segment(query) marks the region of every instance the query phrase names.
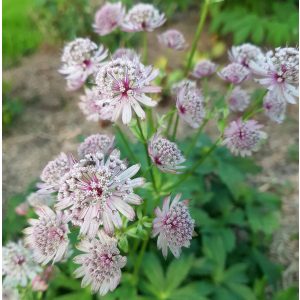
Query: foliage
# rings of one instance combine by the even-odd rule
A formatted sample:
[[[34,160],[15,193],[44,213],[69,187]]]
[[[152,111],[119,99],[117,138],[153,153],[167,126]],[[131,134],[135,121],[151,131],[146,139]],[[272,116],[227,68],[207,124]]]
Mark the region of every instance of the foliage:
[[[254,0],[246,0],[242,1],[236,0],[226,0],[211,6],[211,12],[212,20],[210,26],[210,30],[223,36],[232,34],[234,43],[238,44],[251,41],[256,44],[263,44],[267,43],[273,46],[279,46],[283,44],[294,45],[298,43],[298,21],[299,15],[297,5],[297,1],[292,0],[282,1],[276,1],[270,0],[266,1]]]

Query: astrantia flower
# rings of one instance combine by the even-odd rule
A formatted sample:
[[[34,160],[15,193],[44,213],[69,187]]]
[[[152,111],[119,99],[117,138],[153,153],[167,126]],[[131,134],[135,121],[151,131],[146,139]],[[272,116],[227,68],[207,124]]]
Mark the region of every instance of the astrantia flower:
[[[83,288],[90,285],[93,293],[99,292],[101,296],[105,295],[109,291],[113,291],[119,284],[121,277],[121,269],[125,266],[127,261],[126,257],[120,255],[120,251],[117,247],[117,239],[107,236],[103,231],[99,231],[98,238],[90,239],[92,240],[85,239],[81,241],[77,248],[84,253],[79,255],[74,258],[74,263],[82,265],[77,269],[75,270],[74,275],[78,278],[83,277],[81,285]]]
[[[96,154],[97,152],[101,152],[106,155],[107,154],[113,150],[114,146],[114,138],[104,134],[95,134],[86,138],[83,143],[80,144],[78,148],[78,153],[79,157],[83,158],[88,154]]]
[[[33,259],[32,253],[29,249],[25,248],[22,241],[17,242],[19,243],[10,242],[4,247],[2,247],[2,275],[4,276],[3,283],[3,287],[15,287],[20,286],[25,287],[42,269]]]
[[[25,201],[21,203],[15,208],[16,215],[17,214],[23,216],[25,216],[28,212],[29,208],[29,204]]]
[[[202,60],[195,65],[192,75],[197,78],[199,79],[205,77],[212,75],[216,70],[217,69],[217,65],[209,60]]]
[[[234,63],[238,63],[248,68],[251,61],[257,62],[258,61],[263,57],[263,54],[260,48],[249,43],[247,43],[237,46],[233,46],[229,52],[229,57],[230,61]]]
[[[2,290],[2,298],[0,299],[5,300],[19,300],[21,299],[17,288],[11,288],[3,287]]]
[[[192,80],[184,79],[180,81],[175,83],[171,86],[171,95],[173,96],[177,96],[180,90],[185,86],[190,89],[195,88],[196,88],[196,82]]]
[[[293,48],[277,48],[275,53],[269,52],[266,56],[264,62],[257,63],[253,62],[250,63],[250,67],[253,73],[263,78],[256,80],[261,84],[269,90],[274,92],[280,98],[289,103],[294,104],[296,103],[296,99],[298,96],[298,88],[299,58],[299,54],[297,49]]]
[[[121,2],[117,2],[119,3],[107,3],[102,6],[96,13],[94,21],[93,27],[96,33],[97,33],[101,36],[107,35],[108,34],[115,30],[122,22],[125,15],[125,8],[123,7]]]
[[[33,250],[34,257],[36,261],[43,264],[47,264],[51,261],[56,262],[61,261],[68,249],[69,242],[68,237],[69,230],[67,224],[69,220],[62,212],[53,212],[49,207],[45,206],[41,206],[36,208],[36,212],[40,219],[29,219],[28,223],[32,226],[24,229],[24,233],[27,235],[25,239],[26,244]]]
[[[249,77],[250,73],[248,69],[240,64],[236,63],[232,63],[228,65],[219,72],[218,73],[219,77],[226,81],[231,83],[234,84],[239,84],[241,83]]]
[[[178,148],[176,144],[162,137],[158,134],[155,134],[150,141],[148,145],[148,152],[150,157],[152,161],[162,172],[171,173],[178,173],[178,169],[179,170],[185,167],[179,165],[186,161],[181,152]]]
[[[32,281],[31,286],[32,284],[32,290],[37,291],[46,291],[48,288],[48,282],[53,273],[54,269],[53,266],[48,266],[43,270],[42,274],[35,276],[35,277]]]
[[[85,87],[85,94],[80,97],[79,107],[86,116],[87,120],[97,122],[103,120],[111,120],[113,109],[114,108],[110,106],[111,109],[107,109],[110,103],[106,100],[108,99],[103,99],[104,97],[95,86],[90,89]]]
[[[235,155],[241,155],[242,157],[251,155],[253,151],[257,151],[263,140],[267,138],[267,134],[260,129],[264,126],[259,124],[254,120],[242,121],[240,118],[236,121],[232,121],[229,125],[225,130],[225,135],[224,133],[225,138],[223,144],[227,146],[231,152]]]
[[[204,99],[201,91],[197,88],[189,88],[187,84],[180,89],[180,90],[177,96],[176,106],[178,111],[179,116],[193,128],[198,128],[202,122],[205,116],[205,112],[203,103]]]
[[[110,105],[114,107],[112,118],[113,121],[116,121],[122,112],[122,120],[124,124],[128,124],[132,117],[132,107],[139,118],[144,119],[145,117],[145,113],[139,103],[141,103],[147,106],[154,106],[158,103],[144,94],[147,93],[157,93],[161,91],[161,88],[157,86],[151,86],[150,82],[159,74],[159,70],[153,70],[151,66],[144,66],[136,58],[133,62],[125,58],[118,58],[107,63],[99,69],[96,79],[96,83],[100,92],[109,100]]]
[[[95,236],[100,225],[103,225],[106,232],[110,234],[114,232],[114,227],[120,227],[122,223],[120,214],[125,216],[128,220],[133,220],[136,214],[130,204],[139,205],[143,200],[133,192],[134,188],[143,185],[145,179],[141,178],[130,179],[140,170],[140,165],[137,164],[127,168],[126,162],[120,159],[120,152],[114,149],[106,161],[103,154],[99,152],[94,155],[89,155],[82,159],[64,176],[62,184],[58,194],[58,198],[57,209],[67,209],[67,213],[71,215],[72,221],[74,225],[80,225],[80,233],[91,237]]]
[[[272,92],[269,91],[264,98],[263,103],[264,110],[266,115],[273,121],[277,122],[278,123],[282,123],[285,118],[286,106],[286,102],[282,99],[275,93],[271,91]]]
[[[191,217],[187,207],[188,203],[187,200],[180,202],[181,194],[177,194],[170,205],[171,198],[170,196],[164,199],[162,211],[158,206],[155,210],[155,215],[156,217],[153,222],[153,230],[152,234],[154,238],[158,235],[157,245],[159,250],[161,249],[164,257],[166,258],[168,253],[168,247],[173,254],[177,258],[180,256],[182,247],[189,247],[192,236],[194,229],[194,221]]]
[[[145,31],[152,31],[157,28],[161,26],[166,20],[164,14],[159,12],[153,5],[149,4],[137,4],[130,9],[127,14],[121,26],[124,31],[132,32]]]
[[[69,171],[71,167],[74,162],[71,156],[69,156],[65,153],[61,153],[61,154],[47,164],[45,168],[44,168],[40,177],[43,182],[42,183],[38,183],[38,187],[39,187],[41,192],[53,192],[58,190],[59,188],[59,184],[62,177]]]
[[[237,111],[241,112],[245,110],[248,106],[250,102],[250,96],[248,92],[242,89],[238,86],[237,85],[232,91],[228,99],[228,101],[229,107],[231,111]]]
[[[53,195],[49,194],[44,194],[36,192],[33,192],[27,196],[26,201],[30,206],[34,207],[43,206],[43,205],[48,206],[52,206],[54,202],[55,199]]]
[[[123,58],[123,59],[127,59],[133,61],[139,59],[139,55],[137,54],[135,50],[128,48],[120,48],[116,50],[112,56],[112,59]]]
[[[158,36],[158,40],[160,44],[168,48],[170,48],[179,51],[183,50],[187,48],[187,44],[185,39],[182,33],[177,30],[173,29],[170,29],[159,35]]]
[[[86,38],[78,38],[73,41],[67,44],[64,49],[62,57],[62,61],[63,65],[59,72],[65,76],[67,80],[69,88],[73,90],[80,88],[84,83],[89,76],[96,72],[96,71],[99,66],[101,61],[107,57],[107,52],[102,45],[98,46],[90,40]]]

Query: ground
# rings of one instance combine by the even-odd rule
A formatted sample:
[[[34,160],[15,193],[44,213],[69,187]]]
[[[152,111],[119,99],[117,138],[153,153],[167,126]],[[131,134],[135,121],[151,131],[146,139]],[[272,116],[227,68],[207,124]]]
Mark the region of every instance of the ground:
[[[12,195],[22,192],[34,180],[38,178],[45,164],[61,151],[75,153],[78,142],[78,136],[109,131],[109,128],[101,128],[99,124],[87,121],[78,107],[79,93],[73,93],[65,91],[65,81],[57,72],[60,66],[60,48],[44,48],[31,56],[24,58],[18,66],[4,71],[3,78],[13,84],[12,94],[23,101],[25,108],[23,112],[15,121],[13,125],[3,137],[3,196],[4,202],[9,200]],[[255,157],[263,167],[261,174],[253,179],[262,191],[271,190],[281,194],[283,201],[282,210],[281,229],[276,233],[271,251],[271,255],[286,266],[284,277],[284,286],[296,281],[298,263],[298,242],[291,239],[298,227],[298,168],[297,159],[292,157],[291,152],[298,143],[298,106],[289,106],[286,121],[281,125],[274,125],[262,117],[262,122],[266,123],[266,130],[269,136],[268,142]],[[172,54],[169,60],[173,67],[182,57]],[[152,49],[149,54],[150,60],[154,57],[157,52],[161,53],[161,49]],[[188,25],[176,26],[188,34]],[[154,34],[150,38],[150,45],[156,43]],[[180,126],[180,133],[186,132]],[[209,42],[202,45],[209,47]]]

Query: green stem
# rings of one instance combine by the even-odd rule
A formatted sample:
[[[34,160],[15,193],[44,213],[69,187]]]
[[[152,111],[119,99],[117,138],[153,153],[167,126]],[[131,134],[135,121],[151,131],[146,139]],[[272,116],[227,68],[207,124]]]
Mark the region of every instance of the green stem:
[[[145,32],[147,31],[143,32],[143,51],[142,60],[144,64],[147,64],[148,52],[148,45],[147,32]]]
[[[142,138],[146,156],[147,158],[148,167],[150,168],[150,172],[151,178],[155,192],[156,192],[157,195],[158,193],[157,187],[153,171],[151,167],[151,161],[148,153],[147,140],[144,136],[140,121],[138,117],[137,118],[137,124]]]
[[[187,76],[188,75],[192,65],[193,58],[195,54],[196,48],[197,50],[197,45],[204,26],[208,11],[210,0],[205,0],[203,8],[201,6],[201,13],[195,36],[193,41],[191,51],[188,60],[185,70],[185,76]]]
[[[174,127],[172,136],[172,140],[175,140],[178,126],[179,120],[179,115],[177,112],[176,117],[176,119]]]
[[[144,254],[149,240],[149,236],[146,240],[144,240],[136,262],[135,265],[134,269],[133,274],[134,277],[136,282],[137,282],[139,270],[141,265]]]
[[[126,148],[131,159],[132,160],[135,162],[138,162],[138,160],[132,150],[125,136],[120,127],[116,124],[115,125],[116,131],[118,132]]]
[[[263,99],[267,92],[267,90],[265,90],[263,94],[262,92],[261,98],[260,96],[258,99],[251,110],[243,117],[243,120],[247,120],[257,113],[259,113],[263,111],[264,110],[262,106],[261,108],[261,103]],[[258,108],[256,107],[259,106]]]
[[[243,121],[246,121],[256,114],[261,112],[265,109],[261,107],[255,110],[253,110],[246,115],[243,119],[245,120]]]

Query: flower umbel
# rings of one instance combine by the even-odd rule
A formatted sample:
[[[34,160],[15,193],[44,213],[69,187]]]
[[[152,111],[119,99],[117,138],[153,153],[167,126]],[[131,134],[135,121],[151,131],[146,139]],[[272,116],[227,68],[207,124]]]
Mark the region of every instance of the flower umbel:
[[[164,14],[159,12],[153,5],[149,4],[137,4],[130,9],[127,14],[121,26],[124,31],[132,32],[145,31],[152,31],[157,28],[164,24],[166,20]]]
[[[241,112],[245,110],[249,105],[250,101],[250,96],[247,91],[244,90],[237,86],[232,91],[227,101],[228,101],[229,107],[231,111],[235,111]]]
[[[130,220],[134,219],[135,213],[130,204],[139,205],[143,200],[133,192],[134,188],[143,185],[145,179],[141,178],[130,179],[139,171],[140,166],[137,164],[127,168],[126,162],[120,159],[120,151],[114,150],[106,160],[103,153],[98,152],[94,155],[88,155],[73,166],[69,173],[64,176],[58,195],[57,209],[63,210],[67,209],[66,212],[70,217],[74,225],[79,225],[81,234],[91,237],[95,236],[101,224],[107,233],[112,234],[115,227],[121,227],[122,221],[120,213]]]
[[[123,7],[121,2],[116,2],[118,3],[107,3],[105,4],[96,12],[93,27],[95,32],[102,36],[106,35],[112,32],[113,31],[122,23],[125,16],[125,8]]]
[[[194,229],[194,220],[192,219],[188,210],[188,201],[186,200],[179,202],[182,194],[177,194],[171,203],[171,196],[164,199],[162,211],[158,206],[155,210],[155,215],[156,217],[153,222],[153,229],[152,236],[155,237],[158,235],[157,245],[159,250],[161,249],[164,257],[166,258],[168,253],[168,247],[173,255],[177,258],[180,256],[182,247],[189,247],[192,236]]]
[[[99,292],[99,294],[103,296],[109,291],[113,291],[119,283],[121,278],[121,270],[126,264],[127,258],[120,255],[120,251],[117,247],[117,240],[110,237],[101,230],[98,233],[97,237],[90,240],[86,239],[81,241],[77,248],[84,253],[79,255],[74,258],[74,263],[82,265],[77,269],[75,270],[74,275],[78,278],[83,277],[81,286],[84,288],[90,284],[93,293]]]
[[[157,93],[161,91],[160,87],[150,85],[151,81],[158,76],[159,72],[158,70],[153,70],[151,66],[145,66],[137,59],[131,60],[124,58],[117,58],[101,67],[97,75],[96,80],[97,87],[110,103],[110,106],[114,107],[112,118],[113,122],[117,120],[122,112],[122,120],[124,124],[128,124],[132,117],[132,107],[139,118],[144,119],[145,117],[145,113],[139,103],[152,107],[158,104],[145,94],[147,93]]]
[[[207,77],[211,75],[216,71],[217,67],[217,65],[209,60],[202,60],[195,65],[192,75],[196,78],[200,79],[204,77]]]
[[[62,260],[67,251],[69,242],[68,237],[69,229],[67,224],[69,220],[62,212],[53,212],[49,207],[45,206],[40,206],[35,210],[39,217],[39,219],[29,219],[28,223],[32,226],[24,229],[24,233],[27,235],[25,239],[26,244],[33,250],[35,260],[40,263],[44,265],[51,261],[56,262]]]
[[[239,84],[243,82],[245,80],[249,78],[250,73],[248,69],[242,65],[237,63],[232,63],[228,65],[219,72],[218,73],[219,77],[226,81],[231,83],[234,84]]]
[[[162,137],[157,133],[153,136],[148,145],[148,153],[152,161],[162,172],[171,173],[180,173],[177,171],[185,167],[180,165],[185,161],[185,159],[175,143],[172,142],[167,139]]]
[[[177,30],[173,29],[170,29],[159,35],[158,36],[158,40],[160,44],[168,48],[173,49],[179,51],[181,51],[187,48],[187,44],[185,39],[182,33]]]
[[[242,157],[251,155],[253,151],[258,151],[259,147],[263,140],[267,138],[267,134],[260,129],[264,126],[259,124],[254,120],[242,121],[240,118],[236,121],[232,121],[226,129],[224,134],[225,138],[223,144],[227,146],[231,152],[235,155],[241,155]]]
[[[275,93],[271,91],[269,91],[264,98],[263,103],[264,110],[266,115],[273,121],[278,123],[282,123],[283,122],[285,118],[286,106],[286,102]]]
[[[192,80],[186,79],[184,79],[180,81],[175,83],[171,86],[171,95],[177,97],[178,94],[181,89],[186,86],[186,88],[190,89],[195,88],[196,88],[196,82]]]

